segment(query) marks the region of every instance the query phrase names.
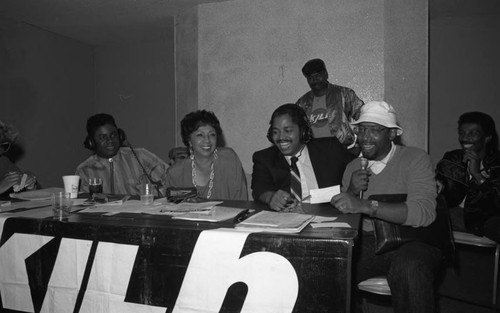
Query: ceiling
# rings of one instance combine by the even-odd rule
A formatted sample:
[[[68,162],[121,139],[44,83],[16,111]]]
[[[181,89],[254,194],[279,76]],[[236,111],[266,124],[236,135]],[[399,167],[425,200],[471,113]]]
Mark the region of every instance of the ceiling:
[[[0,17],[23,22],[42,29],[92,45],[103,45],[130,42],[156,40],[171,32],[174,26],[174,16],[183,10],[198,4],[225,1],[229,0],[0,0]],[[429,0],[430,19],[434,18],[463,15],[490,14],[498,14],[500,10],[500,1],[496,0]]]
[[[174,16],[183,10],[198,4],[223,1],[228,0],[0,0],[0,17],[7,18],[11,20],[23,22],[44,30],[77,40],[90,45],[102,45],[136,41],[145,41],[157,39],[166,33],[171,32],[174,24]]]

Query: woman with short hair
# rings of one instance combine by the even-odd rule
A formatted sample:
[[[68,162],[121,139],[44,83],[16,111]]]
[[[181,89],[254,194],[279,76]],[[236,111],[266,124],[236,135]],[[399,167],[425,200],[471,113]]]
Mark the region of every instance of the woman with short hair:
[[[221,147],[222,137],[222,131],[219,121],[213,112],[204,110],[197,110],[186,115],[181,122],[181,133],[183,142],[190,152],[189,157],[171,166],[167,171],[167,186],[174,187],[196,187],[200,199],[230,200],[248,200],[248,195],[246,177],[239,158],[232,148]]]

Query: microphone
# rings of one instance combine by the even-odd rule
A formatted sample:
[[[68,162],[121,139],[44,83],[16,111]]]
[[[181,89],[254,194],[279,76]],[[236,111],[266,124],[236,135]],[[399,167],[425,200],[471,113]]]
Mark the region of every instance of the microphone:
[[[468,159],[466,161],[465,167],[466,166],[466,182],[468,183],[471,179],[472,175],[470,171],[470,167],[471,161],[472,160]]]
[[[362,170],[366,170],[368,165],[368,160],[366,158],[362,157],[360,158],[361,168]],[[360,191],[359,196],[360,199],[364,198],[363,197],[363,191]]]

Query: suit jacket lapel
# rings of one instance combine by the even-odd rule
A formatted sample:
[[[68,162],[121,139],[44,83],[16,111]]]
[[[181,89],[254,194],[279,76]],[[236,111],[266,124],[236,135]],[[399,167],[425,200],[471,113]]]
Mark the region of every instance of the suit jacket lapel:
[[[327,162],[328,161],[324,159],[324,155],[319,151],[318,147],[312,139],[307,145],[309,155],[319,188],[322,188],[324,181],[323,175],[328,175],[327,171],[321,170],[321,165],[323,162]]]
[[[282,190],[288,191],[290,188],[290,166],[287,161],[284,155],[275,147],[273,161],[272,165],[274,168],[273,172],[275,173],[275,182],[279,184],[278,188]]]

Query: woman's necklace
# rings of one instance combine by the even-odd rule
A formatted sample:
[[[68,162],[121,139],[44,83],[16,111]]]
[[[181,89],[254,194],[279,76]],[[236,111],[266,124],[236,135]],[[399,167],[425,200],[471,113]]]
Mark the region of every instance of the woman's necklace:
[[[209,188],[207,194],[207,199],[210,199],[212,191],[213,186],[214,172],[214,161],[212,161],[210,167],[211,170],[209,178],[209,185],[208,183]],[[192,182],[194,187],[197,187],[196,180],[196,174],[197,176],[194,157],[194,153],[192,153],[190,159],[191,157],[192,171]],[[217,149],[215,149],[214,152],[214,160],[216,160],[218,156],[217,155]]]

